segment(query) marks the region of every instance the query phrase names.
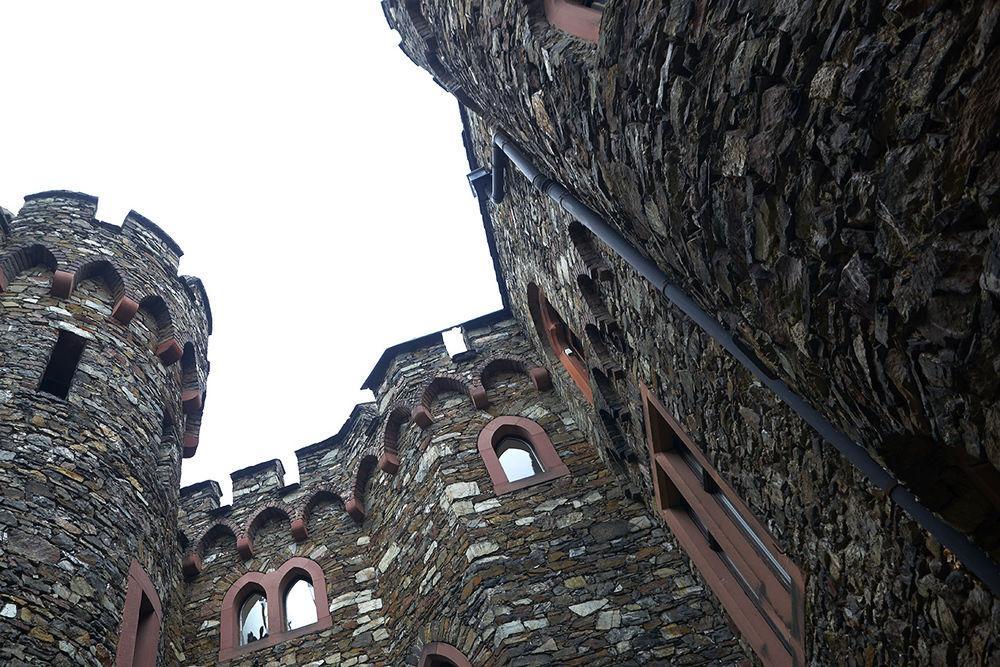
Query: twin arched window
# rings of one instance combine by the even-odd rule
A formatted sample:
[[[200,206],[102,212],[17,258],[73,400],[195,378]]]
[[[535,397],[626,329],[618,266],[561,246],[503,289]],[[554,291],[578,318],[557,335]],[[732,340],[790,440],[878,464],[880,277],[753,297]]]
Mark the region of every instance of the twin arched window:
[[[285,587],[282,614],[284,631],[291,631],[317,622],[318,618],[315,599],[315,589],[309,576],[301,575]],[[269,625],[268,602],[265,592],[261,589],[251,589],[240,607],[239,620],[239,644],[243,646],[267,638],[269,634]]]
[[[269,573],[249,572],[234,583],[223,600],[219,661],[226,661],[244,653],[277,644],[299,635],[324,629],[332,625],[328,609],[325,578],[321,567],[314,561],[301,557],[293,557],[275,571]]]

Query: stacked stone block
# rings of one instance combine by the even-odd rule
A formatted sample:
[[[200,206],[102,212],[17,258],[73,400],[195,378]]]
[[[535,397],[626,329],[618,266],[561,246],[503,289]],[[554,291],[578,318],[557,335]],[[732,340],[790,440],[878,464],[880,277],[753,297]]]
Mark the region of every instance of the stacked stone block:
[[[672,664],[735,663],[745,657],[720,611],[662,526],[652,520],[644,504],[626,496],[549,385],[517,323],[509,319],[465,332],[473,352],[453,361],[439,341],[397,353],[374,379],[376,403],[359,406],[337,436],[298,451],[300,483],[282,487],[276,461],[234,474],[234,506],[218,509],[218,486],[208,483],[185,489],[182,525],[201,555],[202,568],[188,582],[187,664],[213,664],[218,654],[221,601],[231,584],[246,571],[274,569],[294,554],[318,561],[326,574],[333,628],[243,655],[231,664],[289,664],[414,665],[424,645],[442,641],[460,648],[475,665],[534,664]],[[494,416],[525,416],[543,426],[572,475],[498,497],[477,446],[479,432]],[[244,562],[237,545],[256,515],[276,505],[284,509],[253,532],[253,556]],[[305,516],[306,536],[296,542],[293,519]],[[415,419],[392,419],[404,405]],[[423,428],[416,421],[422,413],[430,422]]]
[[[97,199],[80,193],[48,192],[28,197],[22,210],[6,225],[0,249],[0,475],[5,483],[0,505],[0,656],[2,664],[104,665],[114,661],[130,563],[134,557],[150,577],[165,609],[177,609],[181,549],[176,523],[180,466],[185,441],[198,434],[191,424],[201,416],[183,390],[203,393],[208,366],[205,355],[211,320],[208,302],[199,280],[176,275],[181,249],[160,229],[133,211],[120,228],[95,219]],[[73,332],[87,342],[66,400],[38,391],[41,378],[59,331]],[[180,647],[178,616],[167,614],[161,634],[160,653],[167,664]],[[162,350],[179,351],[172,361]]]

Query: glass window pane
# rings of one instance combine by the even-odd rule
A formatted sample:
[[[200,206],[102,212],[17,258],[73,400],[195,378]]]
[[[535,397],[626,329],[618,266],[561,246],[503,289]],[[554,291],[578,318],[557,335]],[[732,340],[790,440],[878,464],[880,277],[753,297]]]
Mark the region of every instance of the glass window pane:
[[[291,630],[317,622],[317,612],[315,604],[315,595],[312,583],[306,579],[299,579],[289,586],[285,598],[285,609],[287,630]]]
[[[263,638],[268,635],[267,622],[267,600],[261,593],[252,593],[242,605],[240,615],[240,646]]]
[[[543,472],[543,468],[539,462],[530,444],[518,438],[509,437],[502,440],[497,447],[498,458],[509,482],[520,480],[534,475]]]

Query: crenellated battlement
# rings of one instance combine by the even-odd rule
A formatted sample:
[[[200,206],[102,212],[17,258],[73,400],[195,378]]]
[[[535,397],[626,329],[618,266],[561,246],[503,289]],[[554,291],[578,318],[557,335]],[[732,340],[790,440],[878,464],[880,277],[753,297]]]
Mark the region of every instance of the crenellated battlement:
[[[552,386],[547,370],[534,360],[534,354],[515,322],[502,312],[463,324],[470,351],[454,358],[449,355],[438,332],[388,349],[365,384],[376,387],[376,401],[356,405],[338,433],[326,439],[296,450],[300,482],[285,486],[283,464],[275,458],[232,472],[233,505],[219,508],[214,483],[201,483],[181,490],[182,526],[191,544],[185,563],[188,577],[198,574],[206,542],[222,533],[232,533],[234,547],[244,561],[254,557],[256,528],[265,521],[276,517],[287,524],[292,537],[299,542],[307,539],[310,509],[321,500],[335,499],[359,525],[368,515],[366,492],[374,475],[397,475],[401,457],[436,428],[435,424],[448,416],[481,414],[491,408],[491,392],[504,391],[496,380],[505,374],[520,377],[521,386],[544,392]]]
[[[60,190],[29,194],[17,215],[4,222],[0,246],[0,293],[22,293],[27,287],[22,276],[43,273],[29,280],[34,286],[39,278],[48,279],[48,298],[71,305],[72,314],[98,322],[103,319],[149,341],[150,350],[165,367],[180,362],[180,401],[183,406],[183,454],[191,457],[197,449],[208,375],[207,342],[212,330],[211,307],[203,283],[197,278],[177,274],[182,249],[165,231],[140,214],[131,210],[120,227],[96,219],[98,198],[87,194]],[[111,296],[106,307],[92,297],[77,299],[77,290],[86,282],[95,281]],[[52,317],[68,311],[58,306]]]

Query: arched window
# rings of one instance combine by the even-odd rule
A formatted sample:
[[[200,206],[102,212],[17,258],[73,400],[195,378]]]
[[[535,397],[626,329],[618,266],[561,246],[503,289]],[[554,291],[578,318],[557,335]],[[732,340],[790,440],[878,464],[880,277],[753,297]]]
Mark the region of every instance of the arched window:
[[[495,492],[499,495],[545,482],[570,474],[569,469],[560,459],[550,439],[540,425],[530,419],[514,416],[500,416],[489,422],[479,434],[478,448],[492,480]]]
[[[240,607],[240,626],[239,643],[242,646],[266,638],[268,634],[268,620],[267,599],[262,591],[254,591],[246,599]]]
[[[513,482],[544,472],[544,469],[540,463],[530,443],[520,438],[512,436],[506,436],[496,446],[496,452],[501,466],[508,481]]]
[[[314,588],[310,580],[304,576],[295,580],[287,587],[284,600],[285,608],[286,630],[293,630],[317,622],[317,613]]]
[[[157,654],[162,613],[160,600],[151,581],[137,561],[133,559],[128,574],[128,581],[119,641],[116,657],[116,667],[129,667],[155,664]]]
[[[325,576],[319,564],[305,557],[292,557],[276,570],[267,573],[248,572],[233,584],[223,599],[220,626],[220,641],[219,662],[226,662],[245,654],[282,643],[287,640],[329,628],[333,624],[328,608]]]
[[[433,642],[424,646],[418,663],[418,667],[471,667],[470,661],[458,649],[451,645],[441,642]]]

